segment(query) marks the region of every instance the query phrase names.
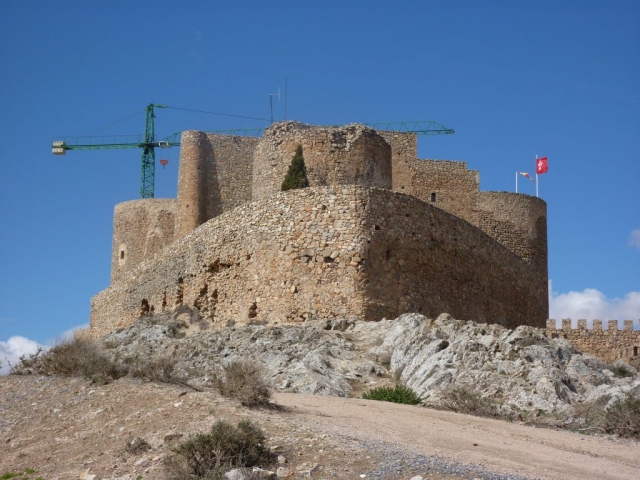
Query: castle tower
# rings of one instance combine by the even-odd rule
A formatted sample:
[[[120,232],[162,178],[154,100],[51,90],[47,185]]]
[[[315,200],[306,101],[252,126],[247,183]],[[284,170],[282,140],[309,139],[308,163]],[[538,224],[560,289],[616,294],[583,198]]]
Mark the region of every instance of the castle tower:
[[[315,127],[295,122],[281,122],[273,125],[266,130],[254,153],[252,199],[259,200],[280,191],[282,182],[298,145],[302,145],[310,186],[342,185],[353,184],[391,189],[391,147],[376,131],[361,125],[352,125],[344,127]]]

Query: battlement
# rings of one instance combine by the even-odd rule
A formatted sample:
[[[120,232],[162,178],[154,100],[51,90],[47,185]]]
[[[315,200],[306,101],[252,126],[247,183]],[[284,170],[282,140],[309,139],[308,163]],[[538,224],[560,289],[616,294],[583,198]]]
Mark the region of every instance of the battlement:
[[[603,330],[603,320],[597,319],[592,321],[592,329],[588,328],[587,320],[583,319],[577,320],[577,325],[573,328],[571,319],[563,319],[559,329],[555,319],[547,319],[545,334],[550,338],[565,338],[580,351],[594,355],[609,361],[622,360],[628,360],[633,357],[640,355],[640,330],[634,330],[633,320],[623,320],[623,329],[620,329],[618,320],[608,320],[606,324],[607,328]]]

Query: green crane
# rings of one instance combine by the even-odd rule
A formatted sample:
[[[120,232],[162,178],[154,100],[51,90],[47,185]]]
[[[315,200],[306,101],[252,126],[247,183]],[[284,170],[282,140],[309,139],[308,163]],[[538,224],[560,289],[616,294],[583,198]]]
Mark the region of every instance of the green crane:
[[[141,185],[140,190],[141,198],[154,198],[155,152],[155,147],[166,148],[180,145],[179,139],[180,133],[175,133],[162,140],[157,140],[155,136],[154,123],[154,108],[169,108],[163,105],[151,104],[146,107],[146,119],[144,136],[96,137],[78,137],[70,140],[54,141],[51,146],[54,155],[65,155],[67,150],[86,150],[142,148],[141,175]]]
[[[155,104],[149,104],[146,109],[145,135],[136,136],[96,137],[86,136],[69,139],[53,141],[52,150],[54,155],[65,155],[67,150],[87,150],[141,148],[142,152],[140,193],[142,199],[154,197],[155,153],[155,148],[169,148],[175,146],[180,146],[180,138],[181,132],[177,132],[161,140],[156,140],[154,125],[154,108],[169,108],[236,117],[238,115],[233,115],[171,107]],[[363,124],[373,129],[398,132],[412,133],[419,135],[453,134],[454,130],[443,126],[435,121],[428,120],[424,121],[404,122],[386,122]],[[245,136],[261,136],[265,129],[247,129],[222,130],[207,132],[212,133]],[[256,120],[266,120],[250,117],[239,117],[243,118],[252,118]]]

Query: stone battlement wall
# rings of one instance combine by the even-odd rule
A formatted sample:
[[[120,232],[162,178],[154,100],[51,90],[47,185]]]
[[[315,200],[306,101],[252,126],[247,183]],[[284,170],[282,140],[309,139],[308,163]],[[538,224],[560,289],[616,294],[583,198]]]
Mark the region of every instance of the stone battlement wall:
[[[571,319],[563,319],[561,328],[557,329],[556,320],[551,319],[547,321],[545,334],[550,338],[565,338],[577,349],[609,361],[624,360],[640,355],[640,330],[633,330],[633,320],[623,320],[623,330],[619,330],[619,324],[617,320],[608,320],[608,329],[604,330],[602,320],[593,320],[592,329],[587,329],[587,320],[581,319],[577,321],[577,328],[572,328]]]
[[[310,317],[377,320],[415,311],[435,317],[445,310],[456,317],[498,323],[511,327],[522,324],[543,326],[547,315],[547,292],[528,264],[469,223],[410,196],[385,190],[353,186],[311,188],[276,194],[260,201],[242,205],[207,222],[123,274],[118,281],[92,299],[91,318],[91,336],[100,337],[114,329],[131,324],[141,315],[174,310],[183,304],[198,308],[200,315],[217,325],[258,322],[298,322]]]

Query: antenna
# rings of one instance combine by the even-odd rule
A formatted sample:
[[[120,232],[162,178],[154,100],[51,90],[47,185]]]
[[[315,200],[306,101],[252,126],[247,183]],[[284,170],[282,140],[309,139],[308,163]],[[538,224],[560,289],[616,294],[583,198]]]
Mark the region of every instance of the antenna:
[[[271,119],[271,123],[273,123],[273,97],[276,96],[278,97],[278,101],[280,101],[280,88],[278,88],[278,93],[276,94],[269,94],[270,101]]]
[[[285,95],[284,108],[284,119],[286,122],[287,118],[287,109],[288,89],[288,77],[285,77],[285,90],[284,97]]]

